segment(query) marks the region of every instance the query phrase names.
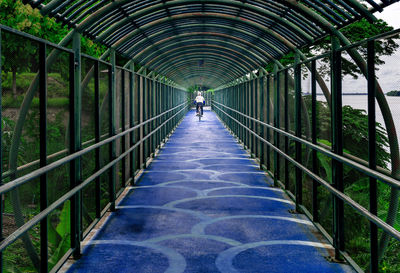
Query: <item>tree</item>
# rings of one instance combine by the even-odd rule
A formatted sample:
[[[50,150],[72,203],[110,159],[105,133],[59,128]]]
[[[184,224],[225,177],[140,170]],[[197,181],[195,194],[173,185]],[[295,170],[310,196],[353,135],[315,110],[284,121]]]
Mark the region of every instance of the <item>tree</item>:
[[[369,22],[365,19],[361,19],[341,29],[341,32],[353,43],[393,30],[393,27],[389,26],[386,22],[380,19],[372,23]],[[398,35],[391,37],[375,41],[375,52],[376,50],[375,62],[377,66],[384,64],[381,56],[389,56],[394,54],[399,47],[395,40],[400,38]],[[302,52],[309,57],[331,50],[331,42],[329,36],[314,44],[311,49],[309,46],[302,48]],[[342,54],[342,73],[345,75],[350,75],[354,78],[358,78],[358,76],[362,74],[359,68],[355,63],[351,61],[347,54]],[[330,65],[329,58],[325,58],[321,60],[321,64],[318,68],[318,72],[323,76],[328,76],[330,72]],[[294,53],[291,52],[281,58],[280,61],[285,67],[294,63]],[[357,48],[359,52],[364,58],[366,61],[367,55],[367,46],[365,44]],[[266,67],[267,71],[273,72],[273,62]]]
[[[59,43],[70,30],[65,26],[58,22],[53,18],[41,16],[39,9],[34,9],[29,5],[25,5],[19,0],[0,0],[0,20],[1,24],[8,26],[54,43]],[[29,41],[11,33],[4,32],[2,41],[2,61],[4,73],[6,77],[8,72],[12,72],[12,91],[15,96],[17,92],[16,78],[18,73],[29,71],[34,69],[37,63],[38,49],[38,44],[34,42]],[[101,56],[105,51],[105,47],[94,43],[88,38],[83,37],[82,42],[82,52],[86,53],[95,57]]]
[[[54,42],[58,41],[67,33],[67,29],[63,27],[53,19],[44,18],[37,9],[33,9],[28,5],[23,5],[21,1],[7,0],[0,0],[0,20],[2,24],[47,40],[54,41]],[[4,32],[2,42],[3,62],[3,69],[5,73],[10,72],[12,73],[12,92],[14,96],[17,94],[16,78],[18,73],[30,71],[37,62],[38,46],[36,43],[29,41],[11,33]]]

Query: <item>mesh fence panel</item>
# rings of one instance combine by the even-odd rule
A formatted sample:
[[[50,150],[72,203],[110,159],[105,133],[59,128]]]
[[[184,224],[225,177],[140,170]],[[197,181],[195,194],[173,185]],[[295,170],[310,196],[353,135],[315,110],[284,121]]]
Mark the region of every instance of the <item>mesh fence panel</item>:
[[[101,139],[105,139],[108,137],[109,129],[109,108],[108,104],[109,100],[109,83],[110,79],[109,74],[109,67],[104,64],[100,64],[100,80],[99,84],[100,100],[100,131]],[[110,171],[107,171],[100,176],[101,194],[101,209],[103,210],[108,202],[110,197],[109,186],[109,181]],[[109,149],[110,144],[106,144],[100,148],[100,169],[110,160]]]
[[[39,168],[38,162],[39,156],[39,101],[37,84],[29,87],[37,76],[39,64],[39,44],[25,39],[12,33],[2,32],[2,120],[4,132],[2,145],[3,151],[3,184]],[[38,179],[35,179],[4,195],[4,208],[3,215],[6,229],[3,233],[9,235],[39,212],[40,193]],[[5,264],[5,272],[35,270],[35,266],[29,257],[37,262],[39,258],[38,246],[40,243],[39,230],[36,226],[23,236],[24,244],[20,239],[4,251],[4,260],[10,261]],[[35,163],[26,165],[35,161]]]

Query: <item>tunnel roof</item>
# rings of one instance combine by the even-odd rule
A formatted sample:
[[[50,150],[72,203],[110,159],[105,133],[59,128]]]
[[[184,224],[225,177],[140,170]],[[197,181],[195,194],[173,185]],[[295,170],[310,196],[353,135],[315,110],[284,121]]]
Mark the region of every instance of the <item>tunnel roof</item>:
[[[149,70],[167,77],[183,87],[188,87],[196,84],[209,87],[217,87],[266,65],[294,49],[306,46],[327,35],[334,29],[338,29],[362,18],[366,18],[371,21],[375,20],[373,13],[399,0],[366,1],[350,0],[203,0],[99,0],[25,0],[24,2],[40,9],[41,13],[55,18],[86,36],[115,50],[122,55],[131,59]]]

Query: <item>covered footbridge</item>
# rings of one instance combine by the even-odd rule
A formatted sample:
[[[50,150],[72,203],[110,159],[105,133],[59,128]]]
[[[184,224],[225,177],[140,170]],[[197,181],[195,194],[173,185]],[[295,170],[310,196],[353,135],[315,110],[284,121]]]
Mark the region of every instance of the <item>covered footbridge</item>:
[[[280,0],[276,1],[242,0],[109,0],[97,1],[25,0],[24,3],[68,27],[70,31],[58,45],[0,24],[0,60],[2,100],[1,229],[2,240],[0,244],[2,272],[361,272],[395,272],[400,269],[400,225],[397,220],[399,203],[400,171],[398,136],[399,121],[392,117],[393,107],[385,95],[387,83],[395,80],[378,74],[382,63],[377,61],[377,51],[386,43],[395,43],[400,31],[394,30],[353,44],[341,30],[356,22],[377,22],[375,14],[391,7],[395,1],[322,0]],[[365,113],[345,106],[345,92],[362,85]],[[193,97],[199,90],[206,99],[204,116],[199,120],[192,109]],[[95,58],[82,51],[88,39],[106,48],[101,58]],[[24,86],[11,98],[6,94],[12,85],[6,67],[19,67],[15,86]],[[349,83],[345,75],[349,68],[359,74],[358,85]]]

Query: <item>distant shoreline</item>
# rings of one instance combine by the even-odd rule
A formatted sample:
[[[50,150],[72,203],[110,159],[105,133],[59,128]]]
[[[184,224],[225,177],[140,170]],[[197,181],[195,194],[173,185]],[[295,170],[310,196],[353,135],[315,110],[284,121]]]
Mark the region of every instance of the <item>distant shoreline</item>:
[[[367,93],[342,93],[343,96],[366,96],[369,94]],[[400,96],[400,95],[394,95],[386,94],[385,92],[385,96],[394,96],[392,97]],[[318,93],[315,95],[319,96],[323,96],[325,94],[321,93]],[[304,95],[313,95],[310,93],[301,93]]]
[[[368,95],[368,93],[342,93],[342,95]],[[319,96],[324,95],[323,93],[318,93],[315,95]],[[311,95],[311,93],[303,93],[303,95]]]

